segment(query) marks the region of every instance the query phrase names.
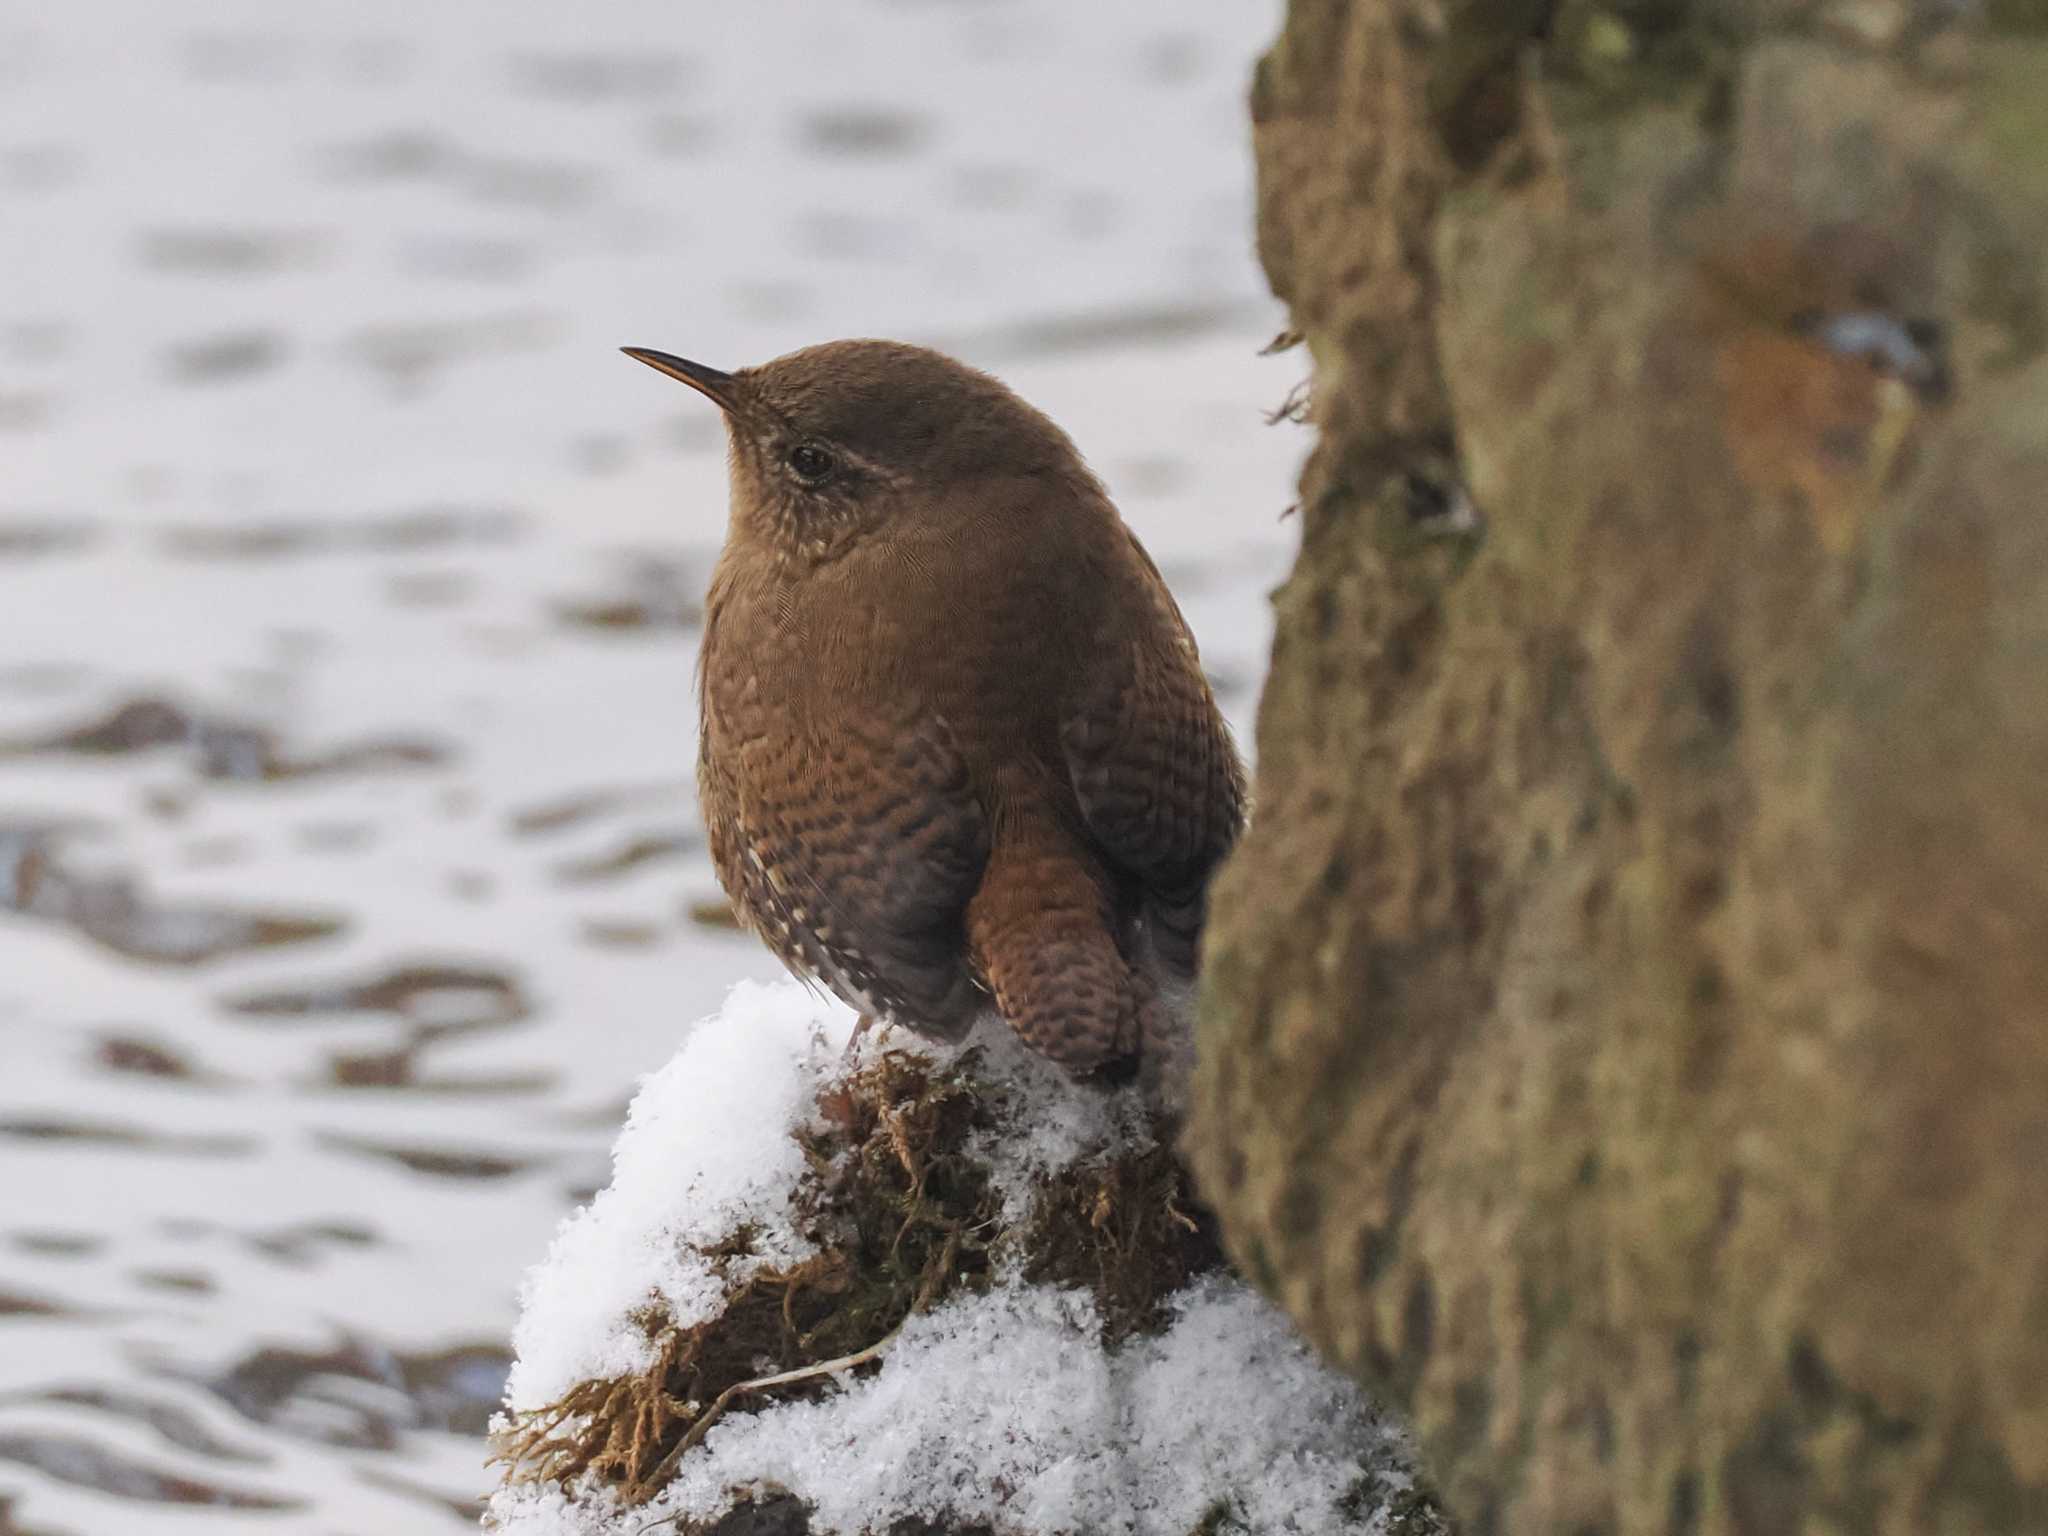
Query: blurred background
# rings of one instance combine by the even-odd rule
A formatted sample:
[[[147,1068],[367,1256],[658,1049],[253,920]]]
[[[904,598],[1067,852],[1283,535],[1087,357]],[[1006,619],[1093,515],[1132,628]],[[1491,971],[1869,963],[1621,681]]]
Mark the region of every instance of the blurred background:
[[[597,1186],[628,1095],[737,978],[778,973],[763,949],[726,927],[694,812],[692,675],[700,599],[725,517],[721,426],[703,400],[617,355],[632,342],[735,368],[834,335],[924,340],[999,372],[1075,434],[1183,598],[1228,713],[1248,737],[1301,436],[1266,423],[1302,365],[1255,355],[1282,322],[1253,262],[1244,87],[1279,0],[1141,0],[1084,8],[1041,0],[548,4],[535,0],[87,0],[0,4],[0,1532],[451,1532],[473,1522],[520,1280],[563,1215]]]

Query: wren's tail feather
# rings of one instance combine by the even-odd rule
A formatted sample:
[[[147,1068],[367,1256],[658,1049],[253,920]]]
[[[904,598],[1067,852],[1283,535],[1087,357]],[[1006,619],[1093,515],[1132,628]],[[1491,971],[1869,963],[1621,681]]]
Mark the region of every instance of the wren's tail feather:
[[[999,843],[967,912],[966,937],[977,970],[985,978],[1001,1014],[1029,1045],[1079,1076],[1138,1055],[1142,1046],[1139,998],[1100,874],[1067,852],[1021,839]]]
[[[1140,1054],[1141,1026],[1131,971],[1107,929],[1095,918],[1077,922],[1069,913],[1030,913],[1026,919],[978,937],[975,952],[1002,1015],[1028,1045],[1076,1075],[1085,1075]]]
[[[1178,961],[1188,947],[1179,932],[1141,921],[1120,935],[1096,875],[1071,857],[1001,858],[968,911],[968,940],[1002,1015],[1029,1046],[1078,1076],[1135,1067],[1140,1081],[1153,1101],[1171,1114],[1184,1106],[1192,1067],[1192,972]]]

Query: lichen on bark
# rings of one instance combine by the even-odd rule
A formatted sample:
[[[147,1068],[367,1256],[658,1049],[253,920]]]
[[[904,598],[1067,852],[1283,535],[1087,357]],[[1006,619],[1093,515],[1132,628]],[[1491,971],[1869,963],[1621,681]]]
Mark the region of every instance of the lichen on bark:
[[[1316,443],[1301,482],[1302,555],[1279,599],[1252,832],[1214,891],[1191,1146],[1235,1255],[1332,1356],[1412,1412],[1435,1472],[1469,1532],[2048,1531],[2048,704],[2048,169],[2048,50],[2026,8],[1779,0],[1482,5],[1463,0],[1296,0],[1253,85],[1261,257],[1310,352]],[[1435,525],[1458,494],[1483,522]]]

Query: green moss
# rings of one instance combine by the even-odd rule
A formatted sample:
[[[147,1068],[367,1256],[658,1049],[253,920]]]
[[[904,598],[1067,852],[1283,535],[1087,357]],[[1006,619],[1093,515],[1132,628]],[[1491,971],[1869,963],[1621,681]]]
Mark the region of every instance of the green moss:
[[[1703,104],[1720,99],[1734,66],[1740,36],[1725,9],[1676,0],[1466,0],[1452,7],[1426,89],[1431,118],[1457,166],[1474,171],[1519,125],[1525,60],[1534,52],[1559,120],[1606,118],[1618,112],[1695,97]]]
[[[2021,1532],[2048,1530],[2048,1485],[2020,1481],[2004,1448],[1973,1421],[1952,1433],[1944,1459],[1941,1485],[1948,1490],[1948,1503],[1972,1517],[1974,1528],[1990,1536],[2017,1536]]]
[[[2048,0],[1990,0],[1987,10],[1987,18],[1993,30],[2011,33],[2033,34],[2048,33]]]
[[[1519,117],[1521,60],[1526,49],[1545,29],[1552,6],[1551,0],[1455,0],[1448,10],[1443,38],[1426,86],[1430,118],[1456,164],[1467,170],[1475,170],[1514,129]]]
[[[1579,5],[1567,7],[1548,54],[1564,77],[1616,88],[1623,83],[1626,71],[1637,63],[1644,42],[1626,19],[1605,6]]]
[[[2048,299],[2044,299],[2039,241],[2048,237],[2048,207],[2038,195],[2026,196],[2036,184],[2023,180],[2016,186],[2021,195],[2010,199],[2010,230],[1986,223],[1977,248],[1969,298],[1972,312],[2001,330],[2008,344],[1986,363],[1996,371],[2024,366],[2048,347]],[[2048,96],[2039,83],[2048,76],[2048,45],[2025,42],[1987,50],[1983,78],[1977,94],[1981,152],[1988,177],[1998,181],[2027,177],[2036,165],[2042,144],[2048,143]]]

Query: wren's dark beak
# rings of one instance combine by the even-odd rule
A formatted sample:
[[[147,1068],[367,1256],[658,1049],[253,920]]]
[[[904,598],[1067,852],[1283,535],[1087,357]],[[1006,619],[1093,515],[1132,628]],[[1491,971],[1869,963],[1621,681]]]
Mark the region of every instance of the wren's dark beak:
[[[728,413],[734,412],[739,406],[739,383],[732,375],[670,354],[650,349],[628,346],[620,349],[627,355],[699,391]]]

